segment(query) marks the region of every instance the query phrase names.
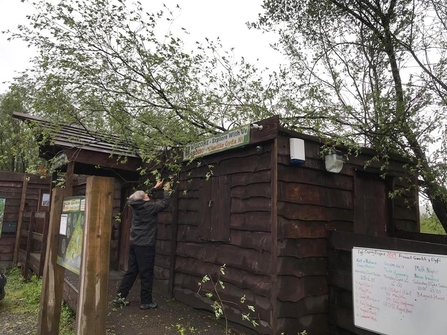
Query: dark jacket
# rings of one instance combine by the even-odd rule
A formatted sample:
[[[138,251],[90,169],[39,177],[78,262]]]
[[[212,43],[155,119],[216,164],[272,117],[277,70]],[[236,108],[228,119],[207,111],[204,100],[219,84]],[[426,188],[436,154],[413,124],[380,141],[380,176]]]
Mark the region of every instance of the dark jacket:
[[[130,236],[130,244],[137,246],[155,246],[158,228],[157,221],[157,213],[168,207],[170,202],[169,191],[164,191],[164,195],[163,199],[155,201],[151,200],[147,201],[144,200],[128,201],[128,205],[132,207],[132,216]]]

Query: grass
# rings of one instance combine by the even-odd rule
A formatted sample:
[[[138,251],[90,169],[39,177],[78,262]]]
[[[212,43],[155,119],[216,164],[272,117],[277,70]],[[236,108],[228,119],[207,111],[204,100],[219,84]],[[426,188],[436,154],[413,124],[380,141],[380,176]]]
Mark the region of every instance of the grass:
[[[6,294],[6,295],[0,306],[0,309],[5,309],[10,313],[16,315],[22,315],[26,318],[32,317],[33,320],[37,320],[40,306],[40,300],[42,285],[42,280],[34,275],[26,281],[22,276],[19,268],[13,268],[4,272],[7,277]],[[59,335],[74,335],[74,313],[64,302],[61,309],[60,330]],[[36,330],[37,328],[37,321],[36,322]]]
[[[446,233],[439,220],[434,213],[426,213],[422,215],[421,214],[420,224],[422,233],[436,234],[441,235],[446,235]]]

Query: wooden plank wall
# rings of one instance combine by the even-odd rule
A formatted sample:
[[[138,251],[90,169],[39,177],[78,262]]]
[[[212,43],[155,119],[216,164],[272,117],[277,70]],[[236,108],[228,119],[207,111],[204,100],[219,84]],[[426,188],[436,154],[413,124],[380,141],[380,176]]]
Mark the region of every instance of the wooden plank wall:
[[[176,257],[171,258],[171,248],[172,232],[176,223],[172,221],[173,214],[170,210],[174,211],[175,205],[172,197],[170,207],[158,214],[158,235],[156,243],[156,253],[154,273],[154,281],[164,294],[170,295],[169,286],[171,260]],[[157,191],[153,196],[154,199],[158,199],[162,197],[163,191]],[[175,193],[173,197],[178,196]]]
[[[234,303],[227,310],[229,320],[247,332],[253,331],[264,334],[270,334],[269,324],[271,309],[270,303],[271,283],[271,144],[262,144],[261,149],[254,146],[221,153],[193,163],[185,168],[179,177],[178,198],[177,255],[175,264],[174,295],[176,299],[193,307],[211,311],[210,301],[204,297],[204,291],[197,296],[198,284],[206,274],[216,279],[221,265],[226,264],[225,275],[220,278],[225,284],[225,289],[220,291],[222,299]],[[230,212],[230,242],[214,242],[200,239],[199,225],[200,221],[199,213],[200,209],[199,189],[200,181],[205,179],[211,165],[213,173],[212,178],[223,176],[230,182],[231,205]],[[159,228],[157,256],[159,260],[156,264],[160,269],[155,273],[167,279],[168,273],[167,255],[169,248],[170,226],[161,224]],[[252,313],[260,324],[255,330],[250,324],[242,320],[237,304],[244,295],[247,299],[247,304],[255,306],[256,312]],[[167,222],[163,216],[161,222]]]
[[[305,139],[306,160],[302,166],[290,165],[289,136],[279,136],[278,141],[278,240],[278,309],[277,313],[278,323],[277,333],[294,333],[304,330],[311,334],[329,334],[328,312],[327,233],[332,230],[354,232],[354,206],[356,170],[362,170],[368,157],[354,157],[346,163],[340,174],[326,173],[323,160],[319,155],[321,143]],[[417,193],[411,191],[395,198],[391,203],[390,215],[398,227],[415,231],[418,226]],[[395,175],[405,175],[402,163],[391,161],[390,168]],[[405,179],[394,178],[394,188],[398,189],[408,185]],[[379,165],[374,162],[368,169],[378,174]]]
[[[39,201],[42,193],[50,193],[51,182],[51,178],[42,178],[36,175],[3,171],[0,171],[0,198],[6,198],[6,203],[4,219],[4,224],[8,222],[13,222],[17,224],[19,219],[19,212],[22,194],[22,186],[25,177],[29,178],[26,195],[22,226],[22,230],[27,230],[30,219],[30,215],[25,214],[39,210]],[[7,268],[12,266],[15,245],[16,233],[2,233],[0,240],[0,268]],[[26,236],[22,236],[20,241],[21,249],[26,249]]]
[[[352,200],[353,178],[348,176],[329,174],[324,170],[322,160],[318,158],[319,147],[311,142],[305,141],[306,160],[303,166],[290,165],[289,137],[279,137],[278,142],[278,226],[278,302],[278,326],[277,333],[293,334],[306,330],[308,334],[328,334],[327,305],[328,298],[327,291],[327,252],[326,237],[328,229],[337,229],[348,230],[352,229]]]
[[[329,307],[330,335],[373,335],[374,333],[355,327],[353,320],[352,274],[352,250],[353,246],[360,247],[373,248],[404,251],[447,255],[447,245],[407,240],[395,238],[370,236],[344,232],[331,232],[329,235],[328,252],[329,286]]]

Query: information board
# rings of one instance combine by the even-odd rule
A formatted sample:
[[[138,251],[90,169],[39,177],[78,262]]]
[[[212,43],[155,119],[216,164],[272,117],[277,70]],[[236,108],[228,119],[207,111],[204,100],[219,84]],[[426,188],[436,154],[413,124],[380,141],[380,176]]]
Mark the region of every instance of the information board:
[[[59,241],[58,245],[57,262],[58,264],[79,275],[81,262],[85,215],[85,196],[80,196],[78,197],[68,197],[64,198],[62,212],[60,222]]]
[[[354,314],[354,324],[358,327],[386,335],[419,335],[424,334],[437,335],[447,335],[447,256],[442,255],[415,253],[378,249],[360,248],[355,247],[352,251],[352,270]]]

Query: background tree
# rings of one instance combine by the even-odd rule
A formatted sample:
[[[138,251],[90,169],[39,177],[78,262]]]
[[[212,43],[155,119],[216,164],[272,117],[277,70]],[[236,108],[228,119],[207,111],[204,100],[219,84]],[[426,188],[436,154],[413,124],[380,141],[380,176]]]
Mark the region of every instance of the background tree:
[[[156,13],[147,13],[140,2],[129,4],[124,0],[81,0],[77,1],[60,1],[57,5],[38,0],[34,4],[38,14],[29,17],[29,25],[19,26],[17,32],[8,32],[11,38],[21,39],[38,49],[39,55],[33,59],[33,69],[23,74],[22,82],[27,82],[30,102],[34,113],[52,121],[78,124],[97,132],[118,135],[119,140],[134,148],[146,162],[156,159],[160,148],[178,146],[194,141],[198,137],[217,133],[269,114],[269,105],[276,89],[275,85],[265,88],[262,84],[262,73],[243,59],[236,62],[229,51],[224,51],[218,42],[197,43],[194,51],[185,50],[182,40],[172,34],[166,24],[172,22],[174,14],[166,8]]]
[[[447,94],[447,28],[447,8],[445,2],[440,0],[358,0],[354,1],[342,0],[311,1],[265,0],[263,6],[265,11],[253,26],[262,29],[278,31],[281,39],[276,46],[290,58],[292,79],[290,85],[283,92],[281,101],[288,125],[333,138],[335,143],[341,143],[356,148],[360,145],[374,148],[385,163],[383,167],[385,173],[388,154],[394,152],[416,160],[421,190],[428,198],[443,227],[447,229],[447,175],[445,134]]]
[[[13,85],[8,92],[0,96],[0,117],[1,121],[0,126],[0,170],[16,172],[41,173],[45,168],[45,163],[39,157],[39,149],[31,129],[16,119],[12,118],[12,112],[26,112],[25,100],[26,90],[22,87]]]
[[[421,219],[420,224],[421,228],[421,232],[442,235],[446,235],[446,233],[444,229],[435,214],[431,212],[426,212],[421,215]]]

